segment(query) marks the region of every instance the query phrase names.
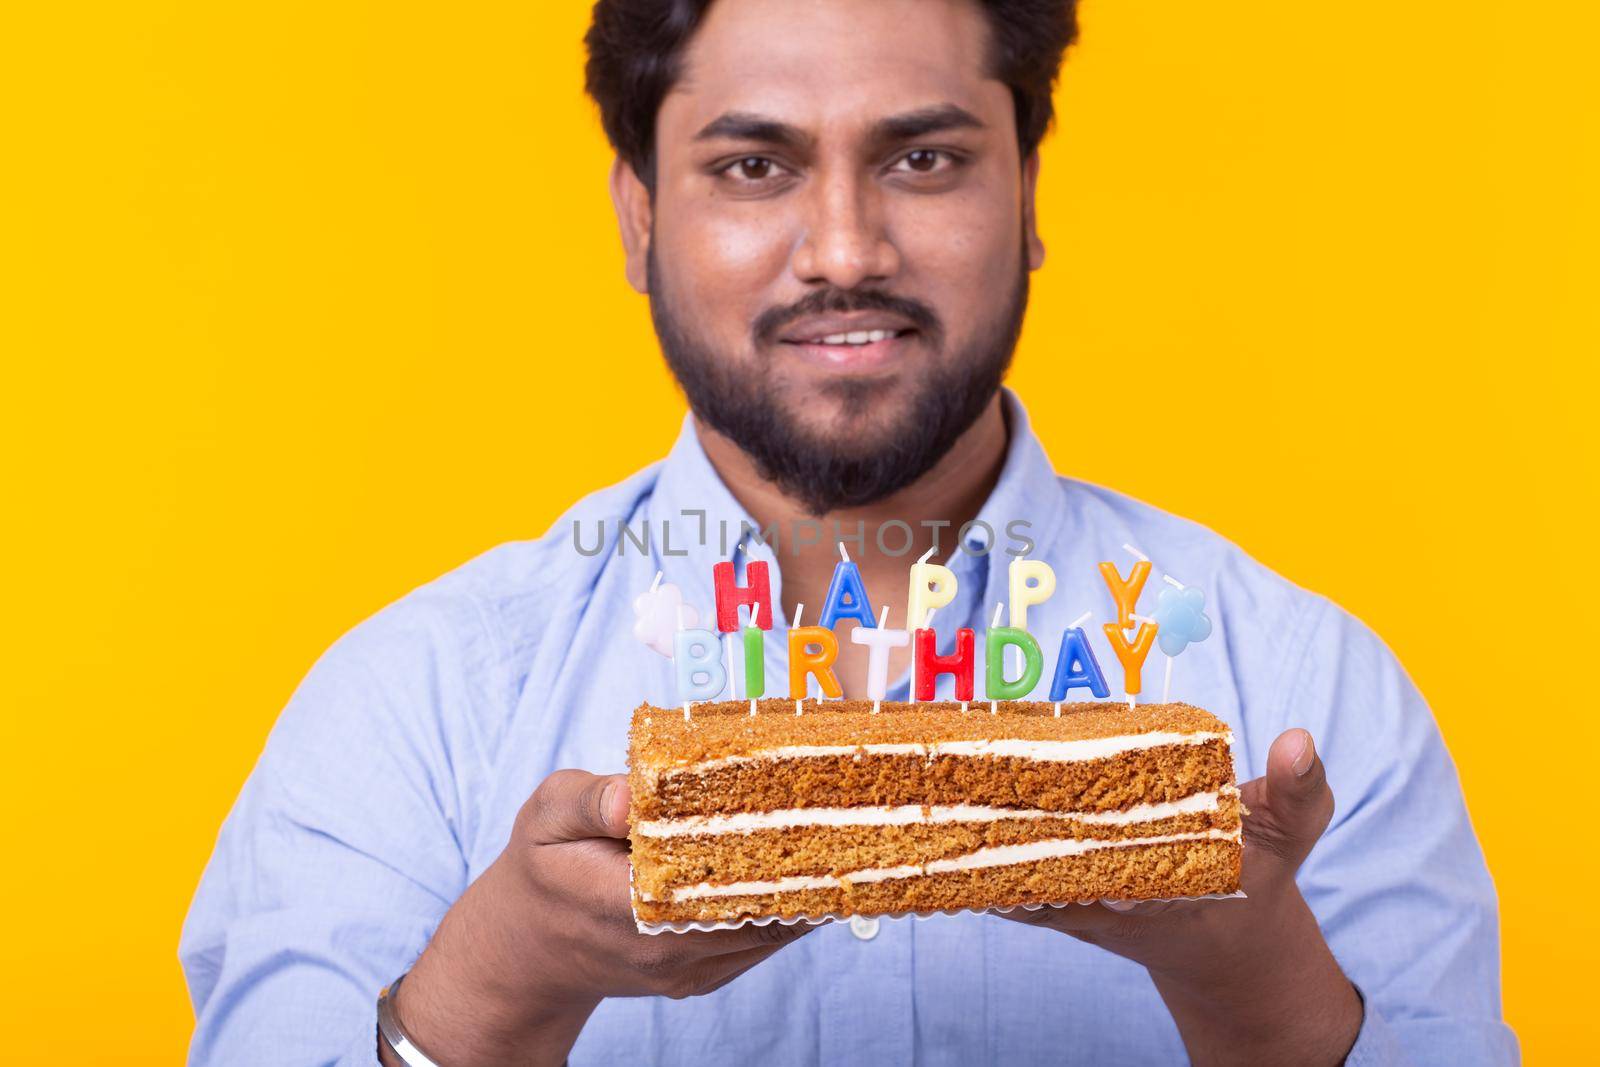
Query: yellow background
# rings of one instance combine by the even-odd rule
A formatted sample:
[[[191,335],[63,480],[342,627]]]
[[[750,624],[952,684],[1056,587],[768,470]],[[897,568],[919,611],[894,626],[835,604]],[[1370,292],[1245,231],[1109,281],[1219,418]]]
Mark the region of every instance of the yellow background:
[[[604,182],[608,153],[581,88],[582,3],[144,3],[12,5],[0,35],[3,408],[7,862],[3,990],[8,1060],[174,1063],[193,1022],[175,955],[179,925],[219,824],[292,687],[333,638],[386,602],[497,542],[538,535],[571,501],[665,451],[682,409],[653,345],[645,303],[625,288]],[[1087,0],[1083,44],[1070,58],[1043,167],[1041,218],[1049,250],[1013,378],[1061,471],[1107,484],[1209,524],[1284,574],[1345,604],[1390,641],[1431,701],[1459,767],[1503,905],[1505,1008],[1532,1062],[1564,1062],[1592,1052],[1592,966],[1597,944],[1593,827],[1595,512],[1597,154],[1592,5],[1532,0],[1333,5]],[[1176,443],[1123,418],[1108,397],[1142,382],[1208,414],[1204,437]]]

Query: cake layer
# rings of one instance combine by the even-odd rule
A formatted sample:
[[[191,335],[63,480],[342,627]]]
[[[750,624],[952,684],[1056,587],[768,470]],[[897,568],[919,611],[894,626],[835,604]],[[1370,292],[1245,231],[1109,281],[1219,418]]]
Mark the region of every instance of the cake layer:
[[[1000,735],[1024,740],[1063,741],[1103,739],[1159,731],[1171,733],[1226,732],[1227,727],[1205,710],[1181,703],[1141,705],[1133,708],[1121,703],[1064,703],[1058,716],[1051,702],[1001,701],[994,716],[987,702],[971,702],[964,712],[957,702],[882,702],[876,714],[871,701],[806,699],[799,716],[791,699],[757,700],[757,714],[750,715],[748,701],[721,701],[693,705],[687,722],[680,709],[642,705],[634,711],[631,735],[634,756],[646,765],[663,770],[713,760],[767,751],[780,746],[906,744],[928,745],[948,741],[988,741]]]
[[[746,760],[662,775],[642,788],[636,809],[641,820],[669,819],[691,815],[761,812],[796,807],[829,807],[975,804],[1035,808],[1053,811],[1116,811],[1136,804],[1172,801],[1233,782],[1233,770],[1226,741],[1217,737],[1203,742],[1164,745],[1081,762],[1035,760],[1018,756],[888,755],[865,753]]]
[[[1046,809],[1112,811],[1138,804],[1168,801],[1232,782],[1228,729],[1208,713],[1184,704],[1130,709],[1122,704],[1065,704],[1059,717],[1050,703],[1002,702],[994,715],[986,705],[884,703],[880,714],[861,701],[806,702],[804,715],[794,715],[792,702],[767,700],[751,716],[747,702],[695,706],[689,721],[671,710],[642,707],[635,712],[630,760],[636,822],[700,815],[816,807],[978,804]]]
[[[914,824],[803,826],[663,837],[640,834],[634,843],[635,883],[640,892],[666,898],[673,890],[702,883],[723,884],[797,876],[828,878],[848,877],[854,871],[922,865],[991,849],[1043,841],[1091,841],[1118,842],[1212,831],[1233,833],[1240,825],[1237,791],[1201,794],[1175,804],[1150,806],[1128,814],[1156,815],[1135,821],[1093,821],[1106,816],[1062,817],[1046,812],[1023,812],[1017,818],[997,818],[998,809],[974,809],[984,814],[976,819],[928,820]],[[860,813],[902,815],[902,809],[857,809]]]
[[[787,919],[805,916],[894,913],[969,908],[978,909],[1099,899],[1133,900],[1232,893],[1238,886],[1241,849],[1237,836],[1212,830],[1205,837],[1140,844],[1109,845],[1063,855],[1049,855],[1047,841],[1017,848],[1011,855],[974,853],[966,866],[958,856],[927,867],[864,871],[849,879],[774,879],[716,886],[711,894],[695,895],[693,886],[674,894],[679,899],[635,899],[637,919],[645,923],[733,921],[748,916],[774,916]],[[1055,842],[1060,847],[1082,848],[1083,841]]]

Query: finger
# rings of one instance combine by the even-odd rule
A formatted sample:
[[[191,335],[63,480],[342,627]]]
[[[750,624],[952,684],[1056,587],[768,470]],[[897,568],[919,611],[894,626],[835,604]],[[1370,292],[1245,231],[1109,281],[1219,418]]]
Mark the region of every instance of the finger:
[[[553,773],[541,783],[524,807],[529,839],[536,844],[549,844],[593,838],[623,838],[627,836],[627,815],[630,798],[625,775],[600,776],[579,770],[561,770]]]
[[[710,972],[715,976],[707,986],[700,990],[701,995],[712,992],[723,987],[772,955],[781,945],[748,948],[738,952],[712,958],[704,966],[714,969]]]
[[[1244,819],[1245,844],[1250,848],[1273,857],[1291,873],[1297,869],[1330,823],[1334,808],[1334,799],[1312,737],[1303,729],[1292,729],[1277,737],[1269,750],[1265,777],[1246,784],[1241,795],[1250,813]]]
[[[770,951],[796,940],[812,930],[816,924],[800,921],[787,925],[774,921],[760,925],[749,923],[730,930],[691,932],[681,935],[696,952],[706,957],[731,955],[758,949]]]
[[[1021,908],[1002,913],[1002,917],[1029,925],[1044,926],[1061,931],[1074,933],[1119,927],[1135,917],[1119,905],[1135,903],[1133,902],[1103,902],[1077,903],[1060,906],[1047,906],[1031,911]],[[1112,903],[1120,906],[1113,908]]]

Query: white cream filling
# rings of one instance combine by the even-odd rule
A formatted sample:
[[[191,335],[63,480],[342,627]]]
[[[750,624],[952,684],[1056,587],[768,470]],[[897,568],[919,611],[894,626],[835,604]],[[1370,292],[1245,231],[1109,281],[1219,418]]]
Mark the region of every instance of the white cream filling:
[[[1232,732],[1199,731],[1186,733],[1167,731],[1150,731],[1145,733],[1072,740],[985,739],[961,741],[944,741],[926,745],[918,743],[870,743],[855,745],[810,745],[782,746],[665,769],[664,775],[698,773],[736,764],[768,760],[861,755],[918,755],[930,760],[940,756],[978,756],[1011,757],[1053,762],[1078,762],[1106,758],[1124,753],[1174,745],[1196,745],[1219,739],[1232,746]]]
[[[1242,841],[1241,830],[1224,831],[1213,828],[1203,831],[1120,840],[1078,839],[1053,839],[1014,845],[988,847],[960,856],[932,861],[926,864],[863,869],[836,876],[793,876],[767,881],[751,881],[722,884],[702,883],[672,890],[672,901],[677,902],[693,899],[800,892],[913,877],[1035,862],[1047,859],[1074,856],[1102,849],[1147,846],[1188,841],[1223,840],[1237,843]],[[657,899],[643,894],[645,900]]]
[[[1237,788],[1230,786],[1217,791],[1192,794],[1177,801],[1143,804],[1121,811],[1095,812],[1056,812],[1039,809],[1014,809],[977,805],[895,806],[785,809],[766,812],[697,816],[639,822],[635,830],[642,836],[659,838],[696,835],[710,835],[808,827],[891,826],[1051,818],[1067,819],[1087,825],[1124,826],[1190,814],[1216,812],[1221,796],[1237,796]]]

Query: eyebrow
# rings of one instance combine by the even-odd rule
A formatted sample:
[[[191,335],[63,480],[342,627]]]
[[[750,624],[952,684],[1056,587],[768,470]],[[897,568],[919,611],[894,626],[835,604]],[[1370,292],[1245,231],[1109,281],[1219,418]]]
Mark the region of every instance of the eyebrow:
[[[876,143],[892,143],[954,129],[986,129],[986,124],[971,112],[954,104],[947,103],[913,110],[880,119],[873,123],[868,136]],[[797,149],[809,146],[814,139],[797,126],[755,113],[734,111],[725,113],[703,127],[695,136],[696,141],[727,139],[767,143]]]

